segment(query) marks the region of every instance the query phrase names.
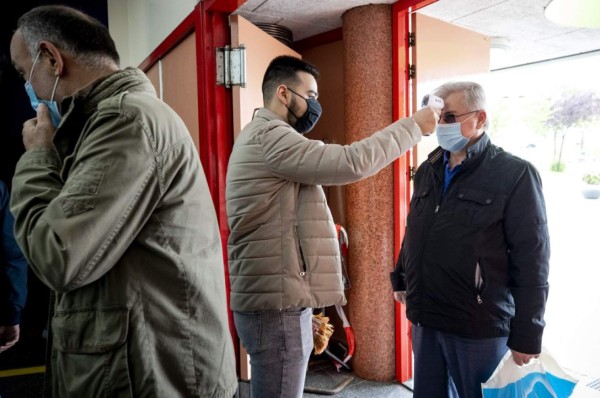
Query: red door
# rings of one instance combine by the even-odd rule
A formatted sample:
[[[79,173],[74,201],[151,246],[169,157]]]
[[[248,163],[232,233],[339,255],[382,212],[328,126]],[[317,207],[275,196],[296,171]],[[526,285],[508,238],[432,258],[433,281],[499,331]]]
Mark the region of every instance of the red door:
[[[227,165],[233,142],[232,111],[232,100],[231,91],[216,83],[215,49],[230,44],[229,15],[239,7],[246,0],[206,0],[198,2],[194,9],[139,67],[146,72],[157,88],[161,97],[178,112],[186,124],[196,144],[212,196],[218,218],[225,262],[223,271],[226,279],[227,297],[229,297],[229,276],[227,270],[227,241],[229,232],[225,210],[225,181]],[[230,328],[237,353],[237,337],[231,312],[229,311]],[[179,53],[184,59],[180,62],[175,62]],[[191,69],[180,68],[184,64],[188,66],[192,65]],[[195,64],[188,62],[190,58],[196,60]],[[159,79],[163,84],[158,84]]]
[[[394,80],[393,84],[394,120],[411,115],[416,105],[410,77],[410,65],[416,62],[414,55],[409,44],[409,33],[413,31],[411,21],[411,14],[418,9],[433,3],[438,0],[401,0],[393,5],[393,72]],[[394,234],[395,252],[398,253],[406,225],[406,218],[411,195],[410,172],[415,148],[394,162],[394,182],[395,188],[394,209],[395,213]],[[410,338],[410,324],[406,318],[404,304],[395,303],[396,329],[396,377],[399,382],[406,382],[412,379],[412,350]]]

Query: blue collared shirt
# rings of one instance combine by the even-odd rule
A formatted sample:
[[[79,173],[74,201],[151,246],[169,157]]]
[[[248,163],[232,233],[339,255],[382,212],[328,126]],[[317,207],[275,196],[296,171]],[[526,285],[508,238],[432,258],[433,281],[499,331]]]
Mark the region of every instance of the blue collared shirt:
[[[454,168],[450,169],[449,158],[450,154],[449,151],[444,151],[443,157],[443,161],[445,174],[443,191],[444,195],[452,179],[458,172],[462,168],[462,163],[457,165]],[[473,145],[467,149],[467,159],[475,156],[483,151],[489,142],[490,140],[486,133],[484,132],[479,140]]]

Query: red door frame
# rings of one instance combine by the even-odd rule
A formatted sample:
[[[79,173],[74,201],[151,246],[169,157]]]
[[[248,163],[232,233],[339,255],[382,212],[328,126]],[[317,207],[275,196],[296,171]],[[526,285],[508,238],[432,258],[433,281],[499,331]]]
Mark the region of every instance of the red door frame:
[[[409,86],[409,56],[410,48],[408,44],[409,24],[410,14],[418,9],[433,3],[438,0],[401,0],[393,4],[392,14],[393,22],[392,30],[393,42],[393,116],[394,120],[410,115],[412,111],[412,104]],[[411,151],[394,162],[394,190],[397,194],[394,198],[394,212],[395,216],[394,229],[394,243],[396,256],[395,262],[401,245],[406,225],[406,219],[411,196],[409,175],[411,163]],[[405,314],[405,306],[395,302],[396,378],[399,382],[405,382],[412,379],[412,347],[410,337],[410,325]]]
[[[139,68],[146,71],[190,34],[196,31],[196,52],[199,136],[200,147],[199,153],[218,218],[224,261],[224,271],[226,282],[229,325],[235,347],[235,352],[239,353],[238,340],[231,312],[229,308],[230,284],[227,261],[227,242],[229,234],[225,206],[225,182],[227,166],[233,143],[232,97],[230,90],[216,84],[215,49],[230,44],[230,31],[228,17],[246,0],[203,0],[198,3],[193,10],[155,50],[140,64]]]
[[[180,42],[192,32],[196,31],[198,102],[200,156],[217,213],[223,246],[224,264],[228,301],[230,289],[229,278],[227,270],[227,241],[229,234],[225,209],[225,181],[228,159],[233,145],[232,102],[231,92],[222,86],[216,85],[215,48],[222,47],[230,42],[230,34],[228,16],[243,4],[246,0],[205,0],[200,2],[176,29],[140,64],[140,68],[146,71]],[[411,107],[408,72],[409,56],[408,35],[410,13],[438,0],[401,0],[393,5],[393,77],[394,120],[411,114]],[[394,180],[395,190],[398,194],[393,201],[396,218],[394,236],[395,252],[398,253],[406,224],[406,217],[411,195],[409,173],[411,162],[409,153],[394,162]],[[398,381],[403,382],[412,378],[412,354],[409,335],[409,325],[406,319],[404,308],[396,303],[396,373]],[[237,353],[239,351],[237,335],[230,310],[228,311],[230,327]]]

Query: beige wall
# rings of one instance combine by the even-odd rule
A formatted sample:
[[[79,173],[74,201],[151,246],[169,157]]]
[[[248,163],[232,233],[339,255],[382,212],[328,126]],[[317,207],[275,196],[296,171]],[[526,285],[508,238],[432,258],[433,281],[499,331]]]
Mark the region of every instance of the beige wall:
[[[263,107],[262,90],[262,82],[266,69],[273,58],[280,55],[291,55],[299,57],[300,55],[247,20],[239,15],[230,15],[231,33],[231,47],[239,47],[242,43],[246,48],[247,83],[246,87],[232,86],[233,104],[233,120],[234,140],[238,135],[242,128],[251,121],[254,109]]]
[[[196,36],[195,32],[190,34],[149,69],[146,73],[156,90],[158,97],[171,106],[182,119],[188,129],[197,150],[200,151],[198,108],[198,90],[195,60],[196,52],[195,40]]]
[[[489,72],[489,40],[487,36],[417,13],[416,42],[417,57],[416,64],[419,83],[448,79],[452,77],[474,75]]]
[[[339,40],[309,49],[303,50],[301,54],[303,59],[315,65],[320,70],[320,77],[318,81],[319,99],[323,109],[323,113],[315,129],[307,134],[307,138],[322,140],[327,143],[346,144],[344,125],[344,91],[343,60],[343,41]],[[345,226],[344,201],[344,187],[333,186],[324,188],[335,223]]]
[[[121,57],[121,66],[137,66],[157,48],[164,39],[191,13],[199,0],[107,0],[108,10],[109,30],[115,41],[117,49]]]
[[[160,60],[161,64],[161,98],[173,108],[185,123],[192,137],[197,150],[200,151],[199,132],[198,101],[198,90],[196,60],[196,33],[194,32],[187,37]]]
[[[419,109],[422,97],[441,84],[451,80],[473,80],[478,81],[480,77],[489,73],[490,61],[490,53],[489,38],[484,35],[417,13],[416,24],[416,41],[417,99]],[[426,159],[428,153],[438,146],[437,140],[434,135],[424,138],[417,146],[416,164],[419,164]]]

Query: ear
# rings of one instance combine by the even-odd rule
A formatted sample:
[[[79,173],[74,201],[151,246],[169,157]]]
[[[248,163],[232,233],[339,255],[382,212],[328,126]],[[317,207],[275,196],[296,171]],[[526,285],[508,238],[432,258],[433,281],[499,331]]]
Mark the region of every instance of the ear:
[[[485,110],[479,111],[477,123],[477,127],[476,127],[478,130],[483,128],[484,125],[486,120],[487,120],[487,114]]]
[[[290,99],[287,97],[291,94],[285,85],[279,85],[276,89],[276,97],[288,107]]]
[[[64,59],[61,53],[57,47],[52,43],[48,41],[40,41],[40,49],[42,53],[45,57],[50,66],[54,71],[54,76],[60,76],[63,74],[64,64]]]

